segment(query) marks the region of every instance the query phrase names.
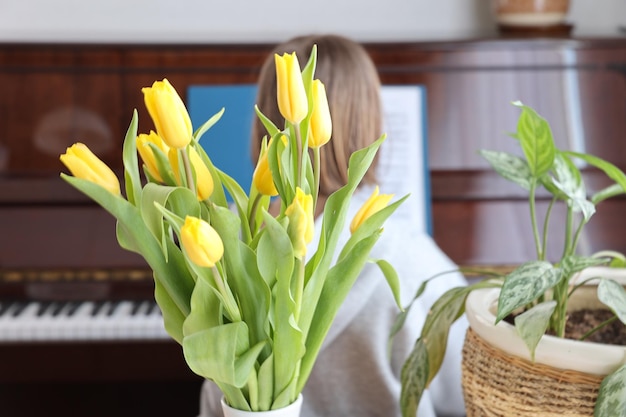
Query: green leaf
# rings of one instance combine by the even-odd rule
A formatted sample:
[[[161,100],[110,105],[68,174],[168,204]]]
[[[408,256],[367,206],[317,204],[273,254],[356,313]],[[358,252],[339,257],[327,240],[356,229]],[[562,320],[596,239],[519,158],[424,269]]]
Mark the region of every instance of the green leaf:
[[[310,373],[326,335],[331,326],[335,316],[368,259],[370,251],[381,234],[374,234],[358,242],[343,260],[334,265],[329,271],[317,303],[312,305],[303,304],[302,316],[308,308],[312,308],[314,313],[311,322],[306,341],[306,353],[302,361],[300,377],[298,384],[298,390],[302,389]],[[306,293],[302,300],[307,301]]]
[[[421,337],[416,342],[412,351],[405,362],[402,369],[401,376],[401,389],[400,404],[403,417],[415,417],[417,412],[417,408],[423,393],[427,389],[429,372],[428,361],[428,351]]]
[[[586,154],[568,151],[569,152],[565,152],[567,155],[578,158],[583,160],[589,164],[603,171],[608,177],[612,179],[621,187],[623,191],[626,191],[626,176],[619,168],[612,164],[598,157]]]
[[[594,417],[626,417],[626,363],[613,373],[604,378],[600,386],[599,393],[594,411]]]
[[[393,266],[388,262],[382,259],[375,261],[384,275],[387,282],[391,290],[397,305],[401,311],[403,307],[401,303],[401,290],[400,281],[397,273]]]
[[[222,109],[212,116],[202,125],[193,133],[193,140],[197,143],[204,134],[214,125],[219,121],[223,114],[225,110],[223,107]]]
[[[613,280],[604,278],[600,280],[597,291],[598,299],[607,306],[615,313],[622,323],[626,324],[626,291],[622,285]]]
[[[579,272],[589,267],[601,265],[606,264],[607,260],[602,258],[596,257],[585,257],[574,255],[564,258],[560,266],[563,272],[563,276],[572,276],[573,273]]]
[[[266,129],[270,137],[275,137],[280,131],[280,129],[268,118],[261,112],[257,105],[256,104],[254,108],[257,115],[257,116]]]
[[[600,202],[618,195],[624,194],[625,190],[618,184],[613,184],[600,190],[591,197],[591,201],[593,204],[597,204]]]
[[[549,289],[555,286],[560,280],[563,272],[558,268],[553,267],[549,262],[543,261],[532,261],[523,264],[506,277],[498,300],[498,305],[496,323],[497,323],[509,315],[516,309],[524,306],[535,300]]]
[[[303,309],[300,321],[303,332],[307,333],[312,320],[313,313],[317,304],[332,261],[336,253],[337,242],[345,225],[350,199],[373,161],[380,146],[386,138],[385,134],[369,146],[353,153],[349,160],[348,183],[330,195],[324,207],[324,211],[320,241],[317,252],[313,255],[306,267],[308,279],[306,283],[303,299]]]
[[[432,306],[422,328],[421,334],[408,361],[406,361],[402,371],[402,381],[408,385],[401,395],[402,416],[415,416],[415,409],[424,391],[439,371],[446,351],[449,332],[452,325],[465,312],[465,303],[467,296],[475,289],[499,287],[501,283],[493,281],[481,281],[464,287],[456,287],[449,290],[440,297]]]
[[[140,199],[142,187],[140,178],[136,145],[136,141],[138,125],[138,116],[136,108],[133,112],[132,119],[124,139],[122,156],[124,169],[125,189],[128,201],[135,206]]]
[[[166,248],[168,255],[168,261],[164,259],[161,243],[156,240],[145,224],[138,209],[120,196],[115,196],[102,187],[89,181],[67,175],[61,174],[62,178],[96,202],[117,219],[119,224],[118,231],[122,228],[123,232],[117,234],[123,238],[122,244],[126,247],[137,249],[154,272],[154,277],[160,279],[164,289],[175,303],[180,312],[171,312],[177,316],[181,314],[186,317],[190,310],[189,303],[194,284],[194,280],[187,268],[184,258],[179,248],[170,240],[166,240]],[[164,316],[170,313],[161,306]]]
[[[530,352],[532,361],[534,361],[536,347],[548,328],[551,316],[557,304],[553,299],[539,304],[521,314],[516,316],[514,320],[517,332],[528,348]]]
[[[544,186],[556,197],[566,200],[573,209],[578,212],[582,212],[585,222],[588,222],[591,217],[595,212],[595,205],[586,199],[586,193],[584,184],[579,170],[569,158],[564,154],[560,152],[556,155],[553,171],[555,176],[550,183],[556,190],[551,189],[544,181]]]
[[[238,387],[243,387],[247,381],[250,374],[254,368],[257,356],[264,347],[264,343],[260,343],[252,347],[249,346],[248,331],[246,322],[236,322],[215,327],[186,336],[183,340],[183,352],[187,363],[193,372],[203,377]]]
[[[520,107],[522,111],[519,117],[517,127],[517,135],[531,173],[534,178],[539,179],[553,167],[556,150],[550,126],[547,121],[538,114],[534,109],[519,102],[513,102],[514,105]]]
[[[258,389],[259,387],[258,400],[259,410],[269,410],[272,404],[274,389],[274,378],[273,373],[274,367],[273,354],[270,354],[267,359],[265,359],[259,368],[258,375]]]
[[[496,172],[504,178],[517,184],[526,190],[530,189],[532,175],[527,162],[523,159],[514,155],[504,152],[485,150],[480,150],[479,152],[489,163]]]
[[[221,317],[222,304],[219,294],[214,287],[214,284],[207,279],[197,279],[190,301],[191,309],[190,313],[185,320],[183,326],[183,335],[186,336],[224,324],[219,318]]]

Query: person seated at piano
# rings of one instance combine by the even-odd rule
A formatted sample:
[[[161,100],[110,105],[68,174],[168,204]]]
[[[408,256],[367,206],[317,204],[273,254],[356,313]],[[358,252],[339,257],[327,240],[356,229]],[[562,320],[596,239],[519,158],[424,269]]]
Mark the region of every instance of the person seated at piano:
[[[338,313],[326,339],[303,393],[302,417],[351,416],[400,416],[401,367],[413,347],[430,306],[443,292],[453,287],[466,285],[464,278],[456,273],[432,282],[427,291],[413,306],[404,328],[395,336],[391,358],[387,355],[387,342],[398,308],[383,276],[375,266],[371,265],[363,270]],[[321,148],[322,160],[319,207],[330,194],[346,183],[349,155],[379,138],[382,132],[382,113],[380,99],[380,83],[377,71],[370,57],[361,45],[344,37],[333,35],[313,35],[295,38],[277,46],[262,66],[258,82],[257,103],[261,111],[279,127],[282,123],[276,100],[276,82],[274,54],[296,52],[302,66],[307,61],[313,45],[317,45],[317,64],[315,75],[325,84],[333,125],[332,140]],[[384,232],[374,248],[371,258],[388,259],[396,269],[402,282],[403,305],[407,305],[423,281],[437,273],[455,270],[455,266],[426,233],[413,231],[403,218],[391,216],[385,224]],[[421,400],[418,412],[419,417],[461,416],[465,414],[461,388],[461,352],[466,324],[462,321],[454,325],[443,367]],[[202,417],[222,416],[220,403],[221,393],[213,382],[205,381],[201,392],[200,411]],[[348,218],[352,218],[357,210],[370,196],[376,184],[375,172],[373,167],[364,179],[364,184],[354,194]],[[260,140],[266,133],[261,123],[256,121],[252,133],[253,156],[258,157]],[[316,216],[316,230],[320,231],[322,210]],[[346,230],[342,239],[346,241],[350,232]],[[316,247],[318,236],[311,244]]]

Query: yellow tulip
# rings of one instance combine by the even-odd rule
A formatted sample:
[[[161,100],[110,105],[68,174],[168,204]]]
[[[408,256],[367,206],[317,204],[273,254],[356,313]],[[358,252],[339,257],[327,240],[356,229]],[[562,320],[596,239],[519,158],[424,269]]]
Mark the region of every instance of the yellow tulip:
[[[164,181],[159,171],[154,152],[150,144],[154,144],[158,148],[166,155],[168,154],[170,148],[161,138],[156,132],[152,131],[148,134],[142,134],[138,135],[136,141],[137,145],[137,149],[150,175],[160,182]]]
[[[312,148],[316,148],[325,144],[330,140],[332,132],[332,123],[326,92],[324,84],[319,80],[313,80],[312,87],[313,107],[310,122],[310,126],[308,142],[308,146]]]
[[[307,245],[313,238],[314,230],[313,200],[312,195],[303,193],[305,192],[297,186],[295,198],[285,211],[285,215],[289,218],[288,233],[294,249],[295,257],[302,258],[306,255]]]
[[[285,119],[294,124],[298,123],[304,119],[308,112],[308,101],[306,94],[298,60],[295,53],[289,54],[286,53],[281,56],[275,53],[275,60],[277,83],[277,95],[278,105],[280,112]]]
[[[119,180],[113,171],[101,160],[95,155],[91,151],[87,146],[82,143],[76,143],[67,149],[65,154],[60,155],[60,160],[71,172],[75,177],[87,180],[97,184],[103,187],[113,194],[117,195],[121,194]]]
[[[197,217],[187,216],[180,232],[181,234],[180,239],[186,254],[191,261],[197,265],[203,267],[213,267],[222,258],[224,250],[223,243],[219,235],[209,223]]]
[[[351,233],[354,233],[361,225],[364,221],[388,205],[394,194],[383,194],[379,195],[379,187],[377,186],[371,195],[356,214],[351,223],[350,228]]]
[[[197,196],[200,201],[208,199],[212,194],[214,187],[213,179],[207,167],[193,146],[188,148],[189,158],[196,175],[196,190]],[[181,179],[181,169],[179,161],[180,161],[178,151],[174,148],[170,148],[168,155],[168,159],[172,168],[177,185],[183,185],[183,181]]]
[[[212,194],[214,187],[213,179],[209,170],[194,147],[189,147],[189,156],[196,175],[196,188],[198,200],[202,201],[208,199]]]
[[[185,148],[190,142],[193,134],[191,121],[186,108],[182,100],[174,88],[166,78],[161,81],[155,81],[152,86],[143,88],[144,100],[147,109],[156,127],[157,132],[162,139],[171,147],[179,149]]]
[[[269,196],[274,196],[278,194],[278,192],[274,184],[271,171],[269,165],[268,157],[267,156],[267,152],[263,152],[260,156],[253,174],[253,184],[261,194]]]

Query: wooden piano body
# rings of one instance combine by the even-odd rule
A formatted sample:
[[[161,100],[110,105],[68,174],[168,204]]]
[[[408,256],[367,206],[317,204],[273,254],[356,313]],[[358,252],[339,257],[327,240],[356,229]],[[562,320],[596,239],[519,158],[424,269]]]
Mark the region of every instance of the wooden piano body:
[[[75,140],[87,141],[108,164],[119,171],[122,140],[134,108],[139,111],[140,132],[151,128],[140,89],[165,76],[184,94],[188,85],[253,83],[270,45],[98,45],[0,44],[0,303],[10,299],[54,299],[83,298],[95,300],[152,299],[152,283],[142,259],[117,247],[112,217],[59,179],[59,154]],[[523,193],[490,172],[475,151],[480,148],[514,149],[505,133],[514,130],[518,112],[509,102],[518,99],[534,107],[551,122],[558,142],[596,154],[626,169],[626,38],[613,35],[593,38],[556,37],[543,39],[490,37],[455,41],[367,44],[384,84],[417,84],[426,85],[429,160],[435,240],[454,261],[462,265],[512,265],[525,259],[533,252],[532,238],[524,233],[528,220]],[[3,417],[40,415],[44,409],[48,416],[195,415],[201,380],[186,369],[179,346],[169,340],[141,340],[0,342],[0,413]],[[585,252],[609,248],[626,252],[626,199],[620,198],[602,205],[582,241]],[[602,177],[592,169],[584,169],[595,190],[604,184]],[[552,250],[561,250],[551,241]]]

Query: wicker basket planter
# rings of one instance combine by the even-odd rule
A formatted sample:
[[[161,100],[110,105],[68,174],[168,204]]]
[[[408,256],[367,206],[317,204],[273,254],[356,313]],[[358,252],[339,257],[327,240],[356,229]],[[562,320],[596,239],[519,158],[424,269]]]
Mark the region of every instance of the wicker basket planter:
[[[626,361],[626,347],[577,341],[547,336],[543,337],[537,348],[534,363],[530,357],[528,350],[512,325],[502,322],[495,326],[495,308],[499,289],[473,291],[467,299],[466,312],[470,324],[463,351],[463,387],[468,417],[549,416],[593,416],[599,386],[604,377],[618,368]],[[570,303],[572,309],[588,306],[601,305],[595,296],[595,287],[582,288]]]

